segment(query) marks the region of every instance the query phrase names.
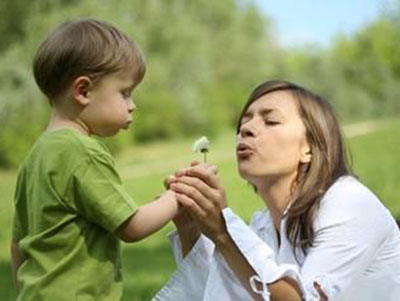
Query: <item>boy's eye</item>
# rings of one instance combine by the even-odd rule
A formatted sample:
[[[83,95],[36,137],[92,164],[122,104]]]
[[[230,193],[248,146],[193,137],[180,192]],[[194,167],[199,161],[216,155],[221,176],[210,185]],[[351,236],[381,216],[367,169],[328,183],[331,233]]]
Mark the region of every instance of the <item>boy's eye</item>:
[[[129,90],[125,90],[121,91],[122,96],[125,98],[130,98],[131,94],[131,91]]]

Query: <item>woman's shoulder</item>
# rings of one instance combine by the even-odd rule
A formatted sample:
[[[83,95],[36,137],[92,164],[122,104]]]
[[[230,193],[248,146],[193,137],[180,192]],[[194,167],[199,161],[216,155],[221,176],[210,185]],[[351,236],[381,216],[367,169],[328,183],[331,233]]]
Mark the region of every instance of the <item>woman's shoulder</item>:
[[[317,214],[316,223],[316,228],[336,224],[350,224],[367,225],[371,226],[375,224],[378,225],[390,225],[393,219],[390,213],[375,194],[366,186],[353,176],[343,176],[336,181],[326,192],[321,201],[319,210]]]
[[[342,208],[347,210],[352,209],[360,209],[359,207],[370,209],[384,207],[380,201],[374,192],[373,192],[366,186],[353,176],[347,175],[348,176],[343,176],[337,179],[326,192],[321,201],[321,208],[326,207],[334,207],[338,209]]]

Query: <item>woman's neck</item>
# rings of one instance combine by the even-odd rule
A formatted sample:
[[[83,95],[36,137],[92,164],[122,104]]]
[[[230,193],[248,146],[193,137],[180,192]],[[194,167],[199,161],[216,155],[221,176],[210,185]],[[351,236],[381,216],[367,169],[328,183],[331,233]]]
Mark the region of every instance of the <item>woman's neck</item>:
[[[258,194],[261,196],[270,213],[274,223],[276,229],[279,231],[281,221],[283,217],[285,211],[289,204],[291,200],[293,184],[295,179],[295,175],[290,176],[264,179],[257,187]]]

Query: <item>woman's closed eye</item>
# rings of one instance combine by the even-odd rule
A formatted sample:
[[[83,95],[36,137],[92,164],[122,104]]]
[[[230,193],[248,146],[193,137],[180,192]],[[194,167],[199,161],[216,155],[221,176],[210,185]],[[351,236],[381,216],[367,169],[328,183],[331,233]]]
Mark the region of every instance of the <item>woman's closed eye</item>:
[[[280,123],[280,122],[276,120],[273,120],[267,119],[265,120],[264,121],[265,125],[272,126],[281,124]]]

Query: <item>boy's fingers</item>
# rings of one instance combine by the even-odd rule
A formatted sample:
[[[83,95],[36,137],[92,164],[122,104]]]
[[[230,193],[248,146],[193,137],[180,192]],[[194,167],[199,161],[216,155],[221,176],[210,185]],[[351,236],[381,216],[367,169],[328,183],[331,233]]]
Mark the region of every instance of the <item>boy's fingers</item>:
[[[168,189],[170,188],[170,184],[174,182],[176,179],[176,177],[174,176],[169,176],[165,178],[164,181],[164,186],[167,190]]]

